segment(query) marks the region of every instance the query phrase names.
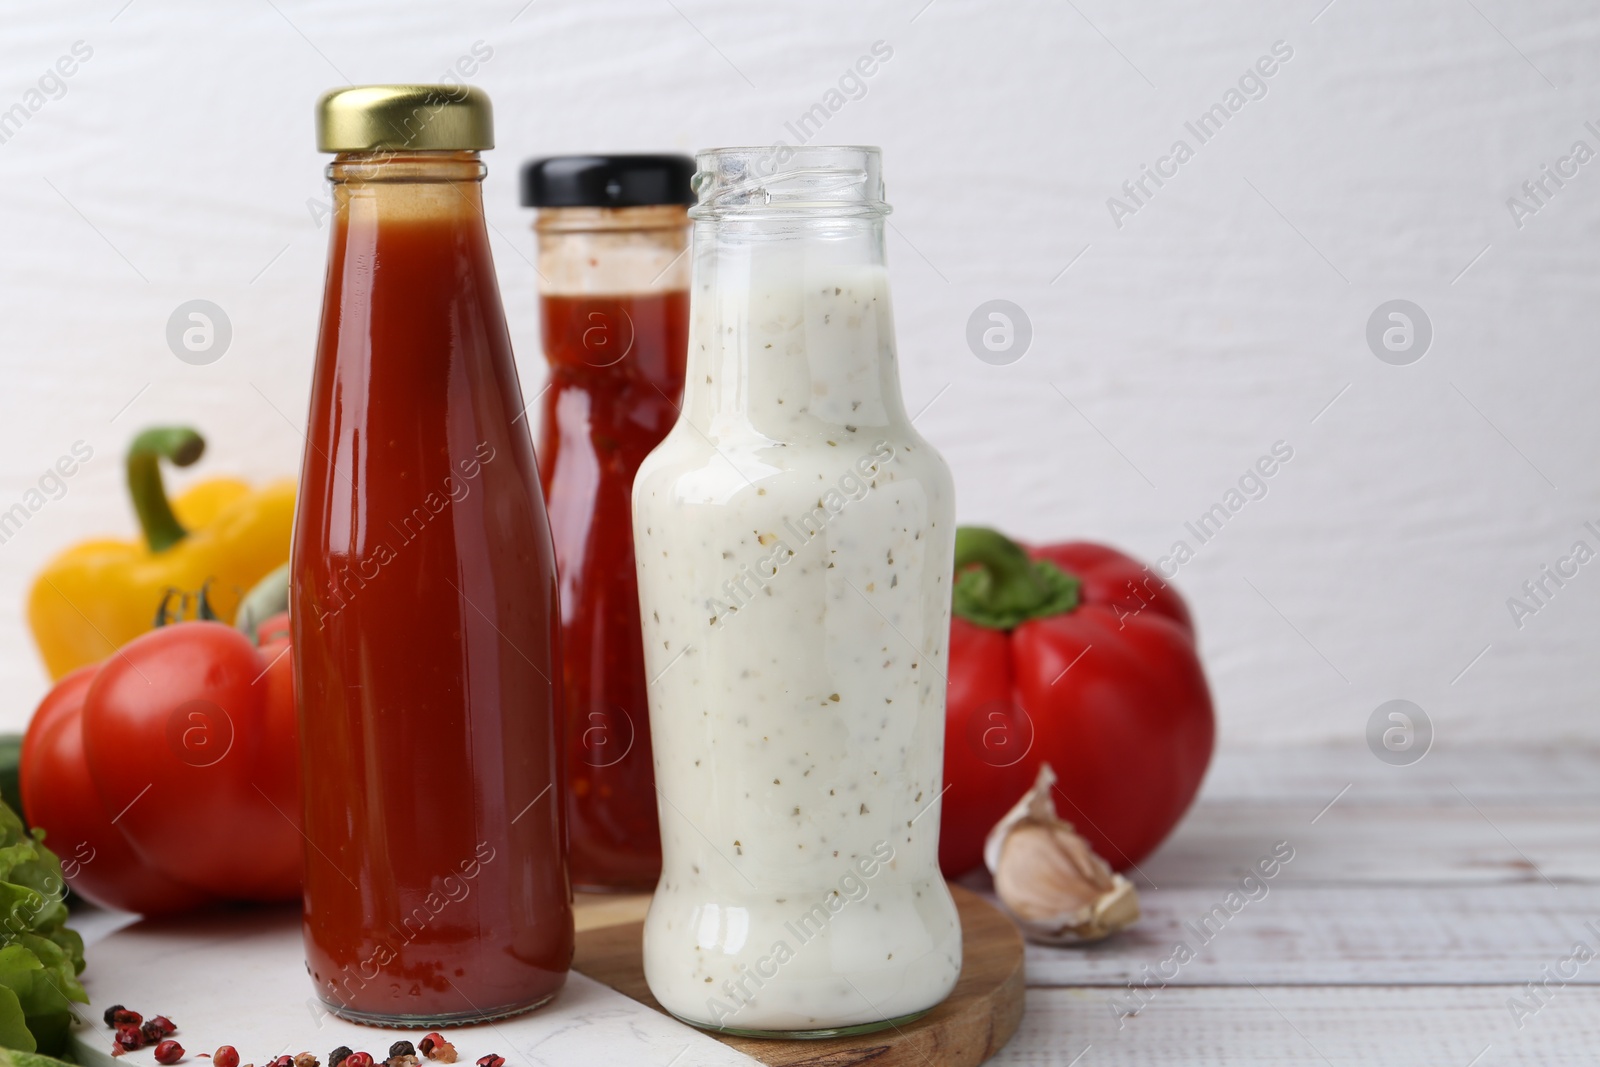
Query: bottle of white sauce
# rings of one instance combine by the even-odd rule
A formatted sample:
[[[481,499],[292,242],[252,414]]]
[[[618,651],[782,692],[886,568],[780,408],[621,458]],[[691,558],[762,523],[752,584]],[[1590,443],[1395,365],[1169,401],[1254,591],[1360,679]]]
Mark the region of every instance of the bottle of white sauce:
[[[688,371],[681,419],[640,468],[634,486],[634,525],[665,866],[645,926],[644,963],[650,989],[664,1008],[695,1025],[765,1036],[868,1032],[926,1012],[950,992],[961,968],[961,938],[956,909],[936,865],[955,512],[948,466],[914,429],[901,400],[884,247],[885,203],[877,148],[713,149],[699,155]]]

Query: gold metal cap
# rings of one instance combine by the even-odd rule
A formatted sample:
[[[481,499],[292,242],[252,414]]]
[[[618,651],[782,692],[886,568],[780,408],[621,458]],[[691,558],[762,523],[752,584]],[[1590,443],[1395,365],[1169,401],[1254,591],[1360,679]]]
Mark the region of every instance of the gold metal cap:
[[[486,92],[471,86],[417,84],[361,86],[330,90],[318,100],[316,116],[318,150],[328,152],[467,150],[494,148],[492,107]]]

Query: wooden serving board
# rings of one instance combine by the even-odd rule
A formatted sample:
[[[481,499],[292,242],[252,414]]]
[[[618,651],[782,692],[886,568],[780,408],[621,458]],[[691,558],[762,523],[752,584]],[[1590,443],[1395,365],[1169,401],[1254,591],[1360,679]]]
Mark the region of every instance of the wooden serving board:
[[[963,930],[963,968],[954,991],[941,1005],[915,1023],[862,1036],[812,1040],[772,1040],[708,1034],[764,1064],[786,1067],[844,1067],[869,1063],[874,1067],[974,1067],[996,1054],[1018,1027],[1024,1007],[1024,949],[1021,937],[1011,921],[979,895],[952,884]],[[585,898],[580,904],[575,970],[665,1015],[645,982],[642,958],[643,925],[640,911],[649,898]]]

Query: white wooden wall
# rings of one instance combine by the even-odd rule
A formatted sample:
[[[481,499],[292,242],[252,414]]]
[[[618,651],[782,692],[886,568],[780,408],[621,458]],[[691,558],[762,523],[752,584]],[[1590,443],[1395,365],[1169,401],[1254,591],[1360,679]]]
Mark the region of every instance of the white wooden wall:
[[[497,259],[528,390],[540,382],[529,215],[515,203],[516,165],[535,154],[774,142],[880,40],[893,52],[823,126],[817,140],[883,144],[894,214],[891,249],[907,398],[957,473],[961,515],[1036,538],[1103,538],[1155,560],[1184,538],[1197,550],[1176,579],[1196,606],[1227,747],[1358,739],[1377,704],[1401,696],[1425,708],[1442,740],[1595,738],[1600,578],[1586,565],[1519,627],[1506,602],[1600,523],[1596,274],[1600,274],[1600,175],[1563,161],[1578,139],[1600,149],[1600,11],[1577,0],[1329,0],[1114,3],[1109,0],[846,0],[753,4],[724,0],[491,0],[445,4],[368,0],[96,0],[66,4],[26,0],[0,14],[0,111],[19,103],[78,41],[93,51],[0,146],[0,512],[19,500],[76,440],[90,444],[95,458],[0,547],[0,727],[18,727],[45,686],[19,618],[27,580],[57,547],[94,532],[128,532],[118,455],[138,426],[179,419],[202,424],[214,442],[207,468],[264,478],[296,469],[327,235],[317,222],[324,160],[312,150],[311,104],[320,90],[342,83],[438,78],[479,42],[493,53],[471,75],[497,101],[499,141],[486,191]],[[197,296],[221,304],[234,326],[231,350],[208,367],[180,363],[163,338],[173,308]],[[1021,305],[1034,331],[1028,353],[1006,366],[979,361],[964,340],[969,315],[991,298]],[[1417,302],[1433,325],[1429,351],[1405,367],[1379,361],[1365,340],[1368,317],[1394,298]],[[1203,546],[1185,530],[1279,440],[1294,457]],[[1281,42],[1293,53],[1204,145],[1185,129]],[[1195,154],[1117,226],[1106,203],[1182,137]],[[1506,205],[1546,165],[1577,170],[1530,215]]]

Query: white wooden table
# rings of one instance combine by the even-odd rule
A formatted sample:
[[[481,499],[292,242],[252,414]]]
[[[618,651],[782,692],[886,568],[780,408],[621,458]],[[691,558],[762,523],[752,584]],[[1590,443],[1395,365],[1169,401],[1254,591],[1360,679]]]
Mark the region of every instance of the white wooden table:
[[[992,1064],[1064,1067],[1194,1065],[1377,1064],[1494,1067],[1506,1064],[1600,1064],[1600,749],[1439,749],[1411,767],[1389,767],[1361,748],[1233,753],[1218,757],[1195,809],[1162,850],[1131,874],[1140,889],[1144,916],[1135,928],[1090,949],[1029,948],[1027,1010],[1020,1029]],[[644,898],[608,897],[580,901],[579,925],[596,926],[642,915]],[[1281,841],[1294,851],[1273,877],[1241,887],[1241,879]],[[127,920],[90,910],[77,921],[91,941]],[[1181,940],[1193,957],[1173,952]]]
[[[1195,809],[1163,848],[1131,876],[1140,887],[1144,916],[1135,928],[1091,950],[1029,948],[1027,1010],[1021,1029],[993,1064],[1091,1067],[1223,1064],[1416,1064],[1483,1067],[1507,1064],[1600,1064],[1600,749],[1436,749],[1412,767],[1389,767],[1361,748],[1229,754],[1217,760]],[[1223,901],[1251,866],[1281,841],[1293,846],[1294,858],[1231,915]],[[1187,963],[1163,965],[1180,939],[1195,951]],[[1192,925],[1224,903],[1204,943]],[[1148,995],[1135,999],[1129,988],[1154,972]]]

